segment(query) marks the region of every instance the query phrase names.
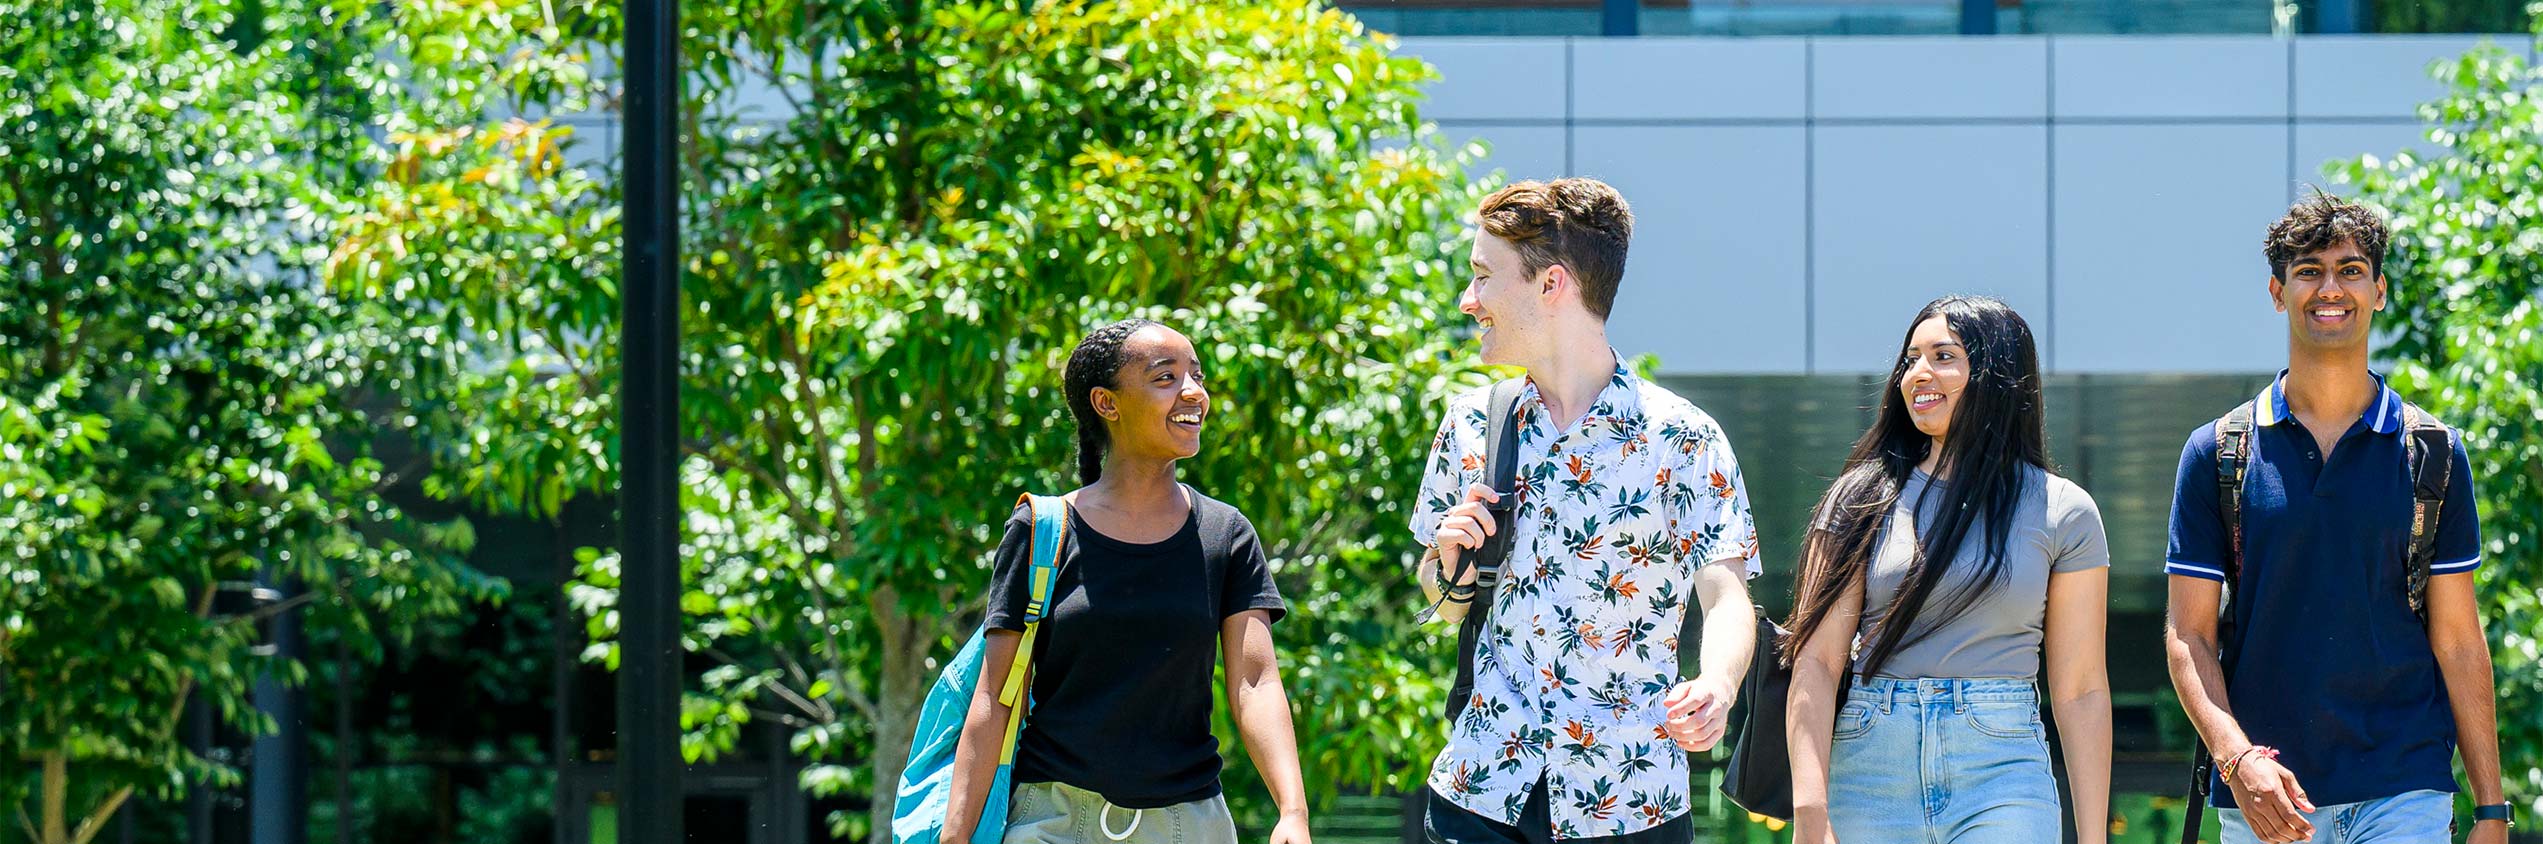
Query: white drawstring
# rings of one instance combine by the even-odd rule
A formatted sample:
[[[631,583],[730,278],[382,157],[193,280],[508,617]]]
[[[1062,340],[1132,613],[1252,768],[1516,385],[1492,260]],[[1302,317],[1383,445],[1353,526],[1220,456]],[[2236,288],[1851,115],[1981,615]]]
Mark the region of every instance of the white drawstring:
[[[1133,820],[1127,829],[1117,833],[1112,830],[1109,820],[1109,813],[1115,807],[1106,800],[1099,814],[1099,825],[1107,838],[1112,841],[1125,841],[1137,830],[1145,810],[1133,809]]]

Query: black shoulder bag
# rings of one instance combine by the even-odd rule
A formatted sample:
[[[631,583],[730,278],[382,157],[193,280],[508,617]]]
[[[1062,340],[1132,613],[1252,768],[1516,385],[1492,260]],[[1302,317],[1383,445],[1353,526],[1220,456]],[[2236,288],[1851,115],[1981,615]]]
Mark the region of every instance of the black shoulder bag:
[[[1786,709],[1793,668],[1781,661],[1778,643],[1791,634],[1761,613],[1758,617],[1755,650],[1739,694],[1745,711],[1738,720],[1738,736],[1729,755],[1720,789],[1725,796],[1749,812],[1788,821],[1794,816],[1790,757],[1786,731]],[[1854,672],[1850,664],[1840,675],[1836,698],[1841,709]]]

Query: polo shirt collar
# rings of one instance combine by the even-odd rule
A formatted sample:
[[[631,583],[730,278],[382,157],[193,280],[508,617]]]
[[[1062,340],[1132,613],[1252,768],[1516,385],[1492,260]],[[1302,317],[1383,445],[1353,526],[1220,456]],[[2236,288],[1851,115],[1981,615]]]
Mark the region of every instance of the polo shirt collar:
[[[2370,429],[2379,434],[2393,434],[2402,427],[2404,401],[2387,385],[2383,376],[2370,371],[2378,390],[2377,400],[2367,409],[2366,416]],[[2254,398],[2256,424],[2263,426],[2271,426],[2293,418],[2285,397],[2285,385],[2289,370],[2282,369],[2275,379]]]

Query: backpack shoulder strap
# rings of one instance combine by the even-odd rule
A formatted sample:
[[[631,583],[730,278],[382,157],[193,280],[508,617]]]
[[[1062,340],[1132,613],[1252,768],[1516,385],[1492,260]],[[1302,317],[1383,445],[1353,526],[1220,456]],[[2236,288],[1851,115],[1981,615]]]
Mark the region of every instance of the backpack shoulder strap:
[[[1500,491],[1512,490],[1515,480],[1519,426],[1515,422],[1518,401],[1525,385],[1525,378],[1511,378],[1494,384],[1486,409],[1488,414],[1486,437],[1487,451],[1486,462],[1489,472],[1485,482]]]
[[[2242,554],[2242,521],[2243,491],[2248,468],[2254,457],[2254,425],[2255,407],[2252,401],[2246,401],[2215,421],[2216,448],[2215,453],[2218,499],[2229,540],[2224,566],[2229,602],[2231,589],[2238,578]]]
[[[2406,433],[2404,444],[2407,463],[2412,480],[2414,500],[2406,578],[2409,606],[2424,625],[2427,621],[2426,590],[2435,552],[2437,528],[2452,469],[2452,445],[2450,428],[2414,404],[2404,402],[2403,410]]]
[[[1028,624],[1037,623],[1044,614],[1055,576],[1056,563],[1068,529],[1068,506],[1063,498],[1056,496],[1027,495],[1018,503],[1032,506],[1035,528],[1031,567],[1031,596],[1025,615]]]
[[[1514,529],[1515,487],[1518,444],[1517,405],[1526,383],[1524,377],[1495,382],[1486,405],[1486,484],[1503,493],[1502,500],[1490,506],[1497,518],[1503,519],[1497,532],[1478,550],[1462,555],[1452,581],[1461,580],[1470,567],[1476,573],[1477,596],[1459,625],[1457,674],[1451,686],[1446,714],[1453,723],[1460,716],[1474,686],[1479,646],[1494,602],[1493,597]]]
[[[1506,497],[1493,508],[1497,514],[1515,513],[1516,469],[1519,447],[1518,405],[1527,380],[1523,377],[1503,380],[1494,385],[1487,407],[1486,460],[1487,473],[1485,483]],[[1478,568],[1478,584],[1487,587],[1495,583],[1504,564],[1509,545],[1506,538],[1512,534],[1514,525],[1504,524],[1497,535],[1474,557]]]
[[[1067,528],[1067,504],[1060,497],[1025,494],[1018,504],[1030,504],[1034,518],[1034,539],[1030,567],[1030,596],[1024,613],[1025,631],[998,698],[1003,705],[1016,707],[1024,691],[1025,680],[1037,638],[1039,622],[1045,613],[1055,578],[1056,560],[1064,541]],[[1007,752],[1012,753],[1012,740]]]

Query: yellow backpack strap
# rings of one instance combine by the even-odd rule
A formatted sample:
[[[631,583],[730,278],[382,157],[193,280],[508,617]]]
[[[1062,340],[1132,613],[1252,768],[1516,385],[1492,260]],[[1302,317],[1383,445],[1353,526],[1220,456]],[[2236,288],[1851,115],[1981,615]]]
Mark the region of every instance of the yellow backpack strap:
[[[1019,498],[1019,504],[1031,505],[1035,524],[1030,573],[1030,595],[1024,614],[1025,630],[1000,691],[999,702],[1011,710],[1000,758],[1000,764],[1012,764],[1023,715],[1027,705],[1029,667],[1036,645],[1039,623],[1046,611],[1055,578],[1056,560],[1064,543],[1067,527],[1067,506],[1060,497],[1027,495]]]

